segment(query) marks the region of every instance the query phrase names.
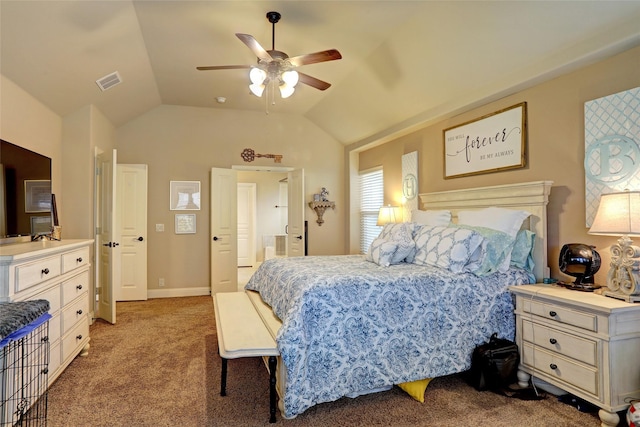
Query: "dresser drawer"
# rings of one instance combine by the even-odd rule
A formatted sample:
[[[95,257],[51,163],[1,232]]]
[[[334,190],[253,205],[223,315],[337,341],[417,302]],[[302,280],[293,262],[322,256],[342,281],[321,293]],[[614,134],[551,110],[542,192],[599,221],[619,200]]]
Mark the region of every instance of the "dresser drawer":
[[[530,313],[560,323],[573,326],[590,331],[597,332],[597,315],[567,308],[557,305],[539,301],[523,300],[523,309],[526,313]]]
[[[60,313],[56,313],[49,321],[49,342],[53,344],[60,339],[61,335],[61,320]]]
[[[536,345],[596,367],[598,363],[597,355],[598,343],[591,339],[584,338],[561,331],[523,319],[522,334],[524,340]]]
[[[49,362],[48,366],[49,378],[59,369],[61,362],[61,348],[60,341],[56,343],[52,343],[50,348],[49,355]],[[48,384],[51,385],[51,380]]]
[[[66,273],[75,269],[83,266],[89,264],[89,247],[79,249],[63,254],[62,259],[63,272]]]
[[[89,335],[89,326],[87,318],[85,317],[84,321],[78,323],[68,334],[64,336],[61,343],[62,349],[62,361],[66,361],[68,357],[77,353],[82,343]]]
[[[63,306],[67,304],[75,299],[80,295],[87,292],[89,288],[89,272],[85,271],[62,283],[62,298]]]
[[[57,286],[53,286],[53,287],[45,291],[35,295],[32,299],[43,299],[48,301],[50,306],[49,313],[53,315],[55,313],[60,309],[61,305],[61,299],[60,288]]]
[[[550,376],[580,389],[594,396],[598,397],[598,370],[594,367],[588,366],[533,345],[529,343],[524,342],[522,352],[522,363]]]
[[[81,320],[87,321],[88,305],[88,295],[85,291],[76,301],[74,301],[64,308],[62,312],[62,333],[63,335],[73,328],[78,321]]]
[[[52,278],[59,276],[61,271],[60,260],[60,256],[54,256],[52,257],[44,258],[34,262],[17,266],[16,269],[16,292],[22,291]]]

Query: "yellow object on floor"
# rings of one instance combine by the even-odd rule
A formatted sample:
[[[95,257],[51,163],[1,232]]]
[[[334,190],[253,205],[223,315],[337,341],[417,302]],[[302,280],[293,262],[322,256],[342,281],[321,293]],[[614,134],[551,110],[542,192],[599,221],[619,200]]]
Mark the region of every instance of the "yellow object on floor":
[[[424,399],[425,391],[432,378],[426,378],[426,379],[409,382],[402,383],[398,384],[399,387],[413,398],[419,402],[424,403]]]

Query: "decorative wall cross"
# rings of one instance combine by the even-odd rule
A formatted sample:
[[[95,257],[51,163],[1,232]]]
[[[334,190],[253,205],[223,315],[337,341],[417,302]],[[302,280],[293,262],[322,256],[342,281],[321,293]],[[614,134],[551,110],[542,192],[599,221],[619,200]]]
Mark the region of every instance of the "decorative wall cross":
[[[250,148],[245,148],[241,154],[242,159],[246,162],[251,162],[257,158],[273,158],[275,163],[280,163],[284,155],[272,154],[256,154],[254,150]]]

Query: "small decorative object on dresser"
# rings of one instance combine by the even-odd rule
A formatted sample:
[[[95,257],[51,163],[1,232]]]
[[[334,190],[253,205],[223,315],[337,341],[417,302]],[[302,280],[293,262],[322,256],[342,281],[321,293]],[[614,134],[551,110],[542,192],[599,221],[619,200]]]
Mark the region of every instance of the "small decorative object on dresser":
[[[607,289],[604,295],[624,300],[628,302],[640,302],[640,247],[634,246],[629,236],[640,236],[640,191],[625,191],[616,193],[603,194],[594,220],[589,232],[590,234],[622,236],[611,248],[611,267],[607,276]]]
[[[640,347],[640,305],[632,304],[588,292],[577,292],[552,285],[529,285],[511,286],[510,291],[516,295],[516,342],[521,352],[518,378],[520,386],[527,386],[531,375],[600,407],[599,416],[603,426],[616,427],[620,421],[617,412],[625,410],[632,400],[640,397],[640,365],[637,361],[637,354]]]

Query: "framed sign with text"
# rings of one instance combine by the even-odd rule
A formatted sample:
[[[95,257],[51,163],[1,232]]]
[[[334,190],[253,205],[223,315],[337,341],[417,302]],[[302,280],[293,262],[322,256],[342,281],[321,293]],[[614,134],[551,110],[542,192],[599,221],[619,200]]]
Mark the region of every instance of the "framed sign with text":
[[[444,178],[446,179],[524,167],[526,163],[527,121],[526,101],[513,106],[465,123],[443,130],[444,156]]]

